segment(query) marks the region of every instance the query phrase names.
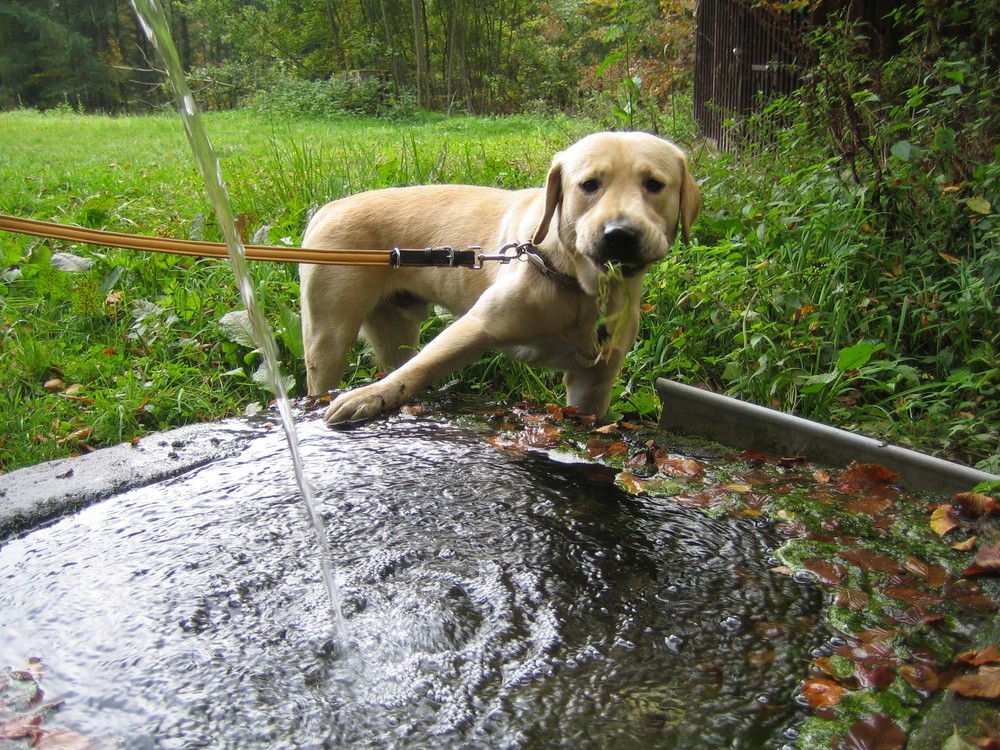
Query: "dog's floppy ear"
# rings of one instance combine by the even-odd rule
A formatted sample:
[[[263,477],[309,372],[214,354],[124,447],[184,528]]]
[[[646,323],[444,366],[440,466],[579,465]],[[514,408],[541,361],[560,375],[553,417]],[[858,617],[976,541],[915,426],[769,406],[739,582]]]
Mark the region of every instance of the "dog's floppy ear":
[[[690,241],[690,231],[700,211],[701,201],[700,189],[688,168],[686,160],[682,158],[682,168],[683,172],[680,201],[680,217],[683,239],[685,243]]]
[[[532,243],[537,246],[544,240],[548,233],[552,219],[562,199],[562,167],[560,161],[555,159],[548,173],[545,191],[545,202],[543,215],[533,234]]]

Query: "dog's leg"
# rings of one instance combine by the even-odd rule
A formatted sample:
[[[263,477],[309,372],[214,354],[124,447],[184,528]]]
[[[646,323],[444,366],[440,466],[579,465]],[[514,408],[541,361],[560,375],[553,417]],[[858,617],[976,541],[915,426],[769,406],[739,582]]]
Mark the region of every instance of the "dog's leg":
[[[378,382],[343,393],[336,398],[324,414],[325,422],[338,423],[365,420],[410,401],[424,388],[437,379],[474,361],[486,351],[496,345],[496,339],[488,333],[483,321],[473,314],[467,314],[450,325],[430,342],[415,356],[399,368]]]
[[[564,374],[564,385],[566,389],[566,402],[568,406],[577,406],[580,413],[592,415],[602,419],[609,411],[612,389],[627,355],[631,349],[637,336],[639,323],[637,311],[632,311],[624,330],[620,332],[618,339],[604,360],[591,367],[583,367],[567,370]]]
[[[414,356],[418,350],[421,327],[428,316],[429,306],[425,300],[405,293],[399,293],[378,305],[366,318],[361,329],[362,335],[370,344],[379,367],[385,370],[396,369]]]
[[[341,273],[333,273],[330,267],[303,267],[301,273],[302,325],[308,394],[315,396],[324,395],[338,388],[347,364],[348,352],[356,342],[360,328],[373,303],[357,292],[351,270],[341,269]]]

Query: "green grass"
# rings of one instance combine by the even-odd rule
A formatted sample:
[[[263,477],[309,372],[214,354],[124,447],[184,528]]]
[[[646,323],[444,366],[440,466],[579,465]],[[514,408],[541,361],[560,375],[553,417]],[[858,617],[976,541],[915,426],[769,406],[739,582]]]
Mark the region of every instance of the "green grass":
[[[695,148],[694,169],[703,187],[704,208],[693,243],[655,269],[649,280],[642,336],[626,364],[614,409],[650,415],[658,409],[651,382],[662,375],[881,435],[997,469],[1000,367],[996,300],[1000,297],[997,232],[984,216],[971,249],[954,264],[932,243],[913,251],[885,233],[861,191],[850,191],[836,173],[836,165],[795,155],[719,157]],[[0,469],[5,470],[140,436],[150,430],[235,414],[269,397],[251,377],[258,364],[255,353],[224,336],[218,321],[240,305],[227,263],[89,247],[0,233]],[[344,194],[391,185],[462,181],[513,188],[542,184],[551,154],[597,126],[571,118],[447,118],[427,115],[410,121],[281,119],[241,110],[205,116],[245,236],[266,244],[298,244],[311,208]],[[220,239],[178,117],[162,116],[122,118],[22,111],[0,114],[0,212],[111,230],[184,238]],[[303,386],[296,268],[289,264],[252,264],[260,296],[278,337],[286,370]],[[558,375],[491,356],[467,369],[462,379],[496,395],[554,400],[561,391]],[[94,260],[84,274],[53,269],[52,252],[69,252]],[[359,352],[350,377],[370,377],[370,364]],[[845,371],[842,350],[865,353]],[[690,146],[683,132],[672,137]]]

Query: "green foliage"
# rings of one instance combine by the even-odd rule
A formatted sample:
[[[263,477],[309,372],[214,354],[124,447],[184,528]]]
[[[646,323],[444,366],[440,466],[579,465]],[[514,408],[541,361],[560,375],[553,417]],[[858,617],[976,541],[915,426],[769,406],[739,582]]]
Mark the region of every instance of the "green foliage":
[[[251,104],[264,113],[285,117],[300,117],[329,118],[347,116],[401,118],[412,116],[415,109],[415,101],[412,94],[404,91],[399,97],[393,94],[389,85],[376,78],[357,80],[353,78],[334,78],[327,80],[309,81],[290,78],[281,78],[253,96]]]

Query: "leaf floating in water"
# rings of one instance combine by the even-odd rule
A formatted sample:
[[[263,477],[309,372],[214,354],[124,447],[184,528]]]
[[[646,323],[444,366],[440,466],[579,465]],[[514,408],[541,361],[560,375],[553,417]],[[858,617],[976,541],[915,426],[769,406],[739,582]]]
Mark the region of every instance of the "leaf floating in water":
[[[929,667],[922,665],[905,664],[900,667],[899,673],[914,689],[926,693],[938,691],[940,684],[938,673]]]
[[[608,441],[599,439],[589,440],[587,447],[587,454],[589,458],[594,459],[604,457],[620,457],[626,455],[628,451],[626,444],[621,441]]]
[[[976,674],[960,675],[947,684],[947,689],[966,697],[994,700],[1000,699],[1000,666],[982,666]]]
[[[1000,573],[1000,544],[994,544],[992,545],[984,545],[977,551],[974,562],[963,571],[963,575],[991,575]]]
[[[647,488],[647,483],[631,472],[623,471],[618,474],[615,480],[616,484],[630,494],[635,495],[643,494]]]
[[[941,587],[948,581],[949,575],[948,570],[942,566],[929,564],[913,556],[909,556],[904,562],[903,567],[909,572],[926,582],[927,586],[932,589]]]
[[[992,514],[997,512],[997,500],[991,496],[980,493],[972,492],[957,493],[953,498],[955,503],[962,513],[968,516],[979,517]]]
[[[803,685],[802,694],[809,706],[815,709],[830,708],[839,704],[845,691],[844,687],[833,681],[825,678],[808,679]]]
[[[865,607],[869,599],[868,595],[863,591],[857,588],[846,588],[838,591],[835,598],[835,602],[837,606],[846,608],[855,612],[859,611]]]
[[[669,476],[688,478],[695,478],[699,476],[703,473],[703,469],[701,465],[693,459],[675,455],[659,449],[654,455],[654,460],[659,471]]]
[[[886,588],[882,591],[886,596],[909,605],[921,607],[932,606],[940,603],[945,600],[940,596],[931,592],[912,586],[891,586]]]
[[[867,716],[852,725],[842,744],[835,741],[834,746],[844,750],[901,750],[905,747],[906,735],[895,723],[885,716]]]
[[[846,576],[847,572],[843,566],[820,558],[810,558],[802,562],[803,567],[817,576],[820,582],[829,585],[836,585],[842,582]]]
[[[961,525],[954,513],[954,508],[949,504],[943,504],[934,509],[931,515],[930,526],[932,530],[940,536],[944,536]]]
[[[88,738],[81,734],[70,729],[58,728],[47,732],[38,738],[34,746],[36,750],[90,750],[93,746]]]
[[[872,485],[883,485],[890,484],[900,475],[879,464],[860,464],[853,461],[839,478],[839,485],[855,485],[859,486]]]
[[[880,555],[872,553],[860,548],[855,548],[838,552],[838,557],[847,562],[856,565],[865,570],[877,572],[894,573],[900,572],[901,566],[893,559]]]
[[[865,496],[849,502],[845,507],[850,512],[868,515],[875,515],[883,512],[887,510],[892,506],[893,502],[891,498],[872,496]]]
[[[966,552],[970,551],[975,548],[975,547],[978,542],[978,537],[974,535],[962,541],[958,541],[954,542],[950,545],[953,550]]]
[[[983,648],[959,654],[955,657],[957,661],[976,666],[981,666],[985,664],[1000,663],[1000,649],[997,644],[991,644]]]

